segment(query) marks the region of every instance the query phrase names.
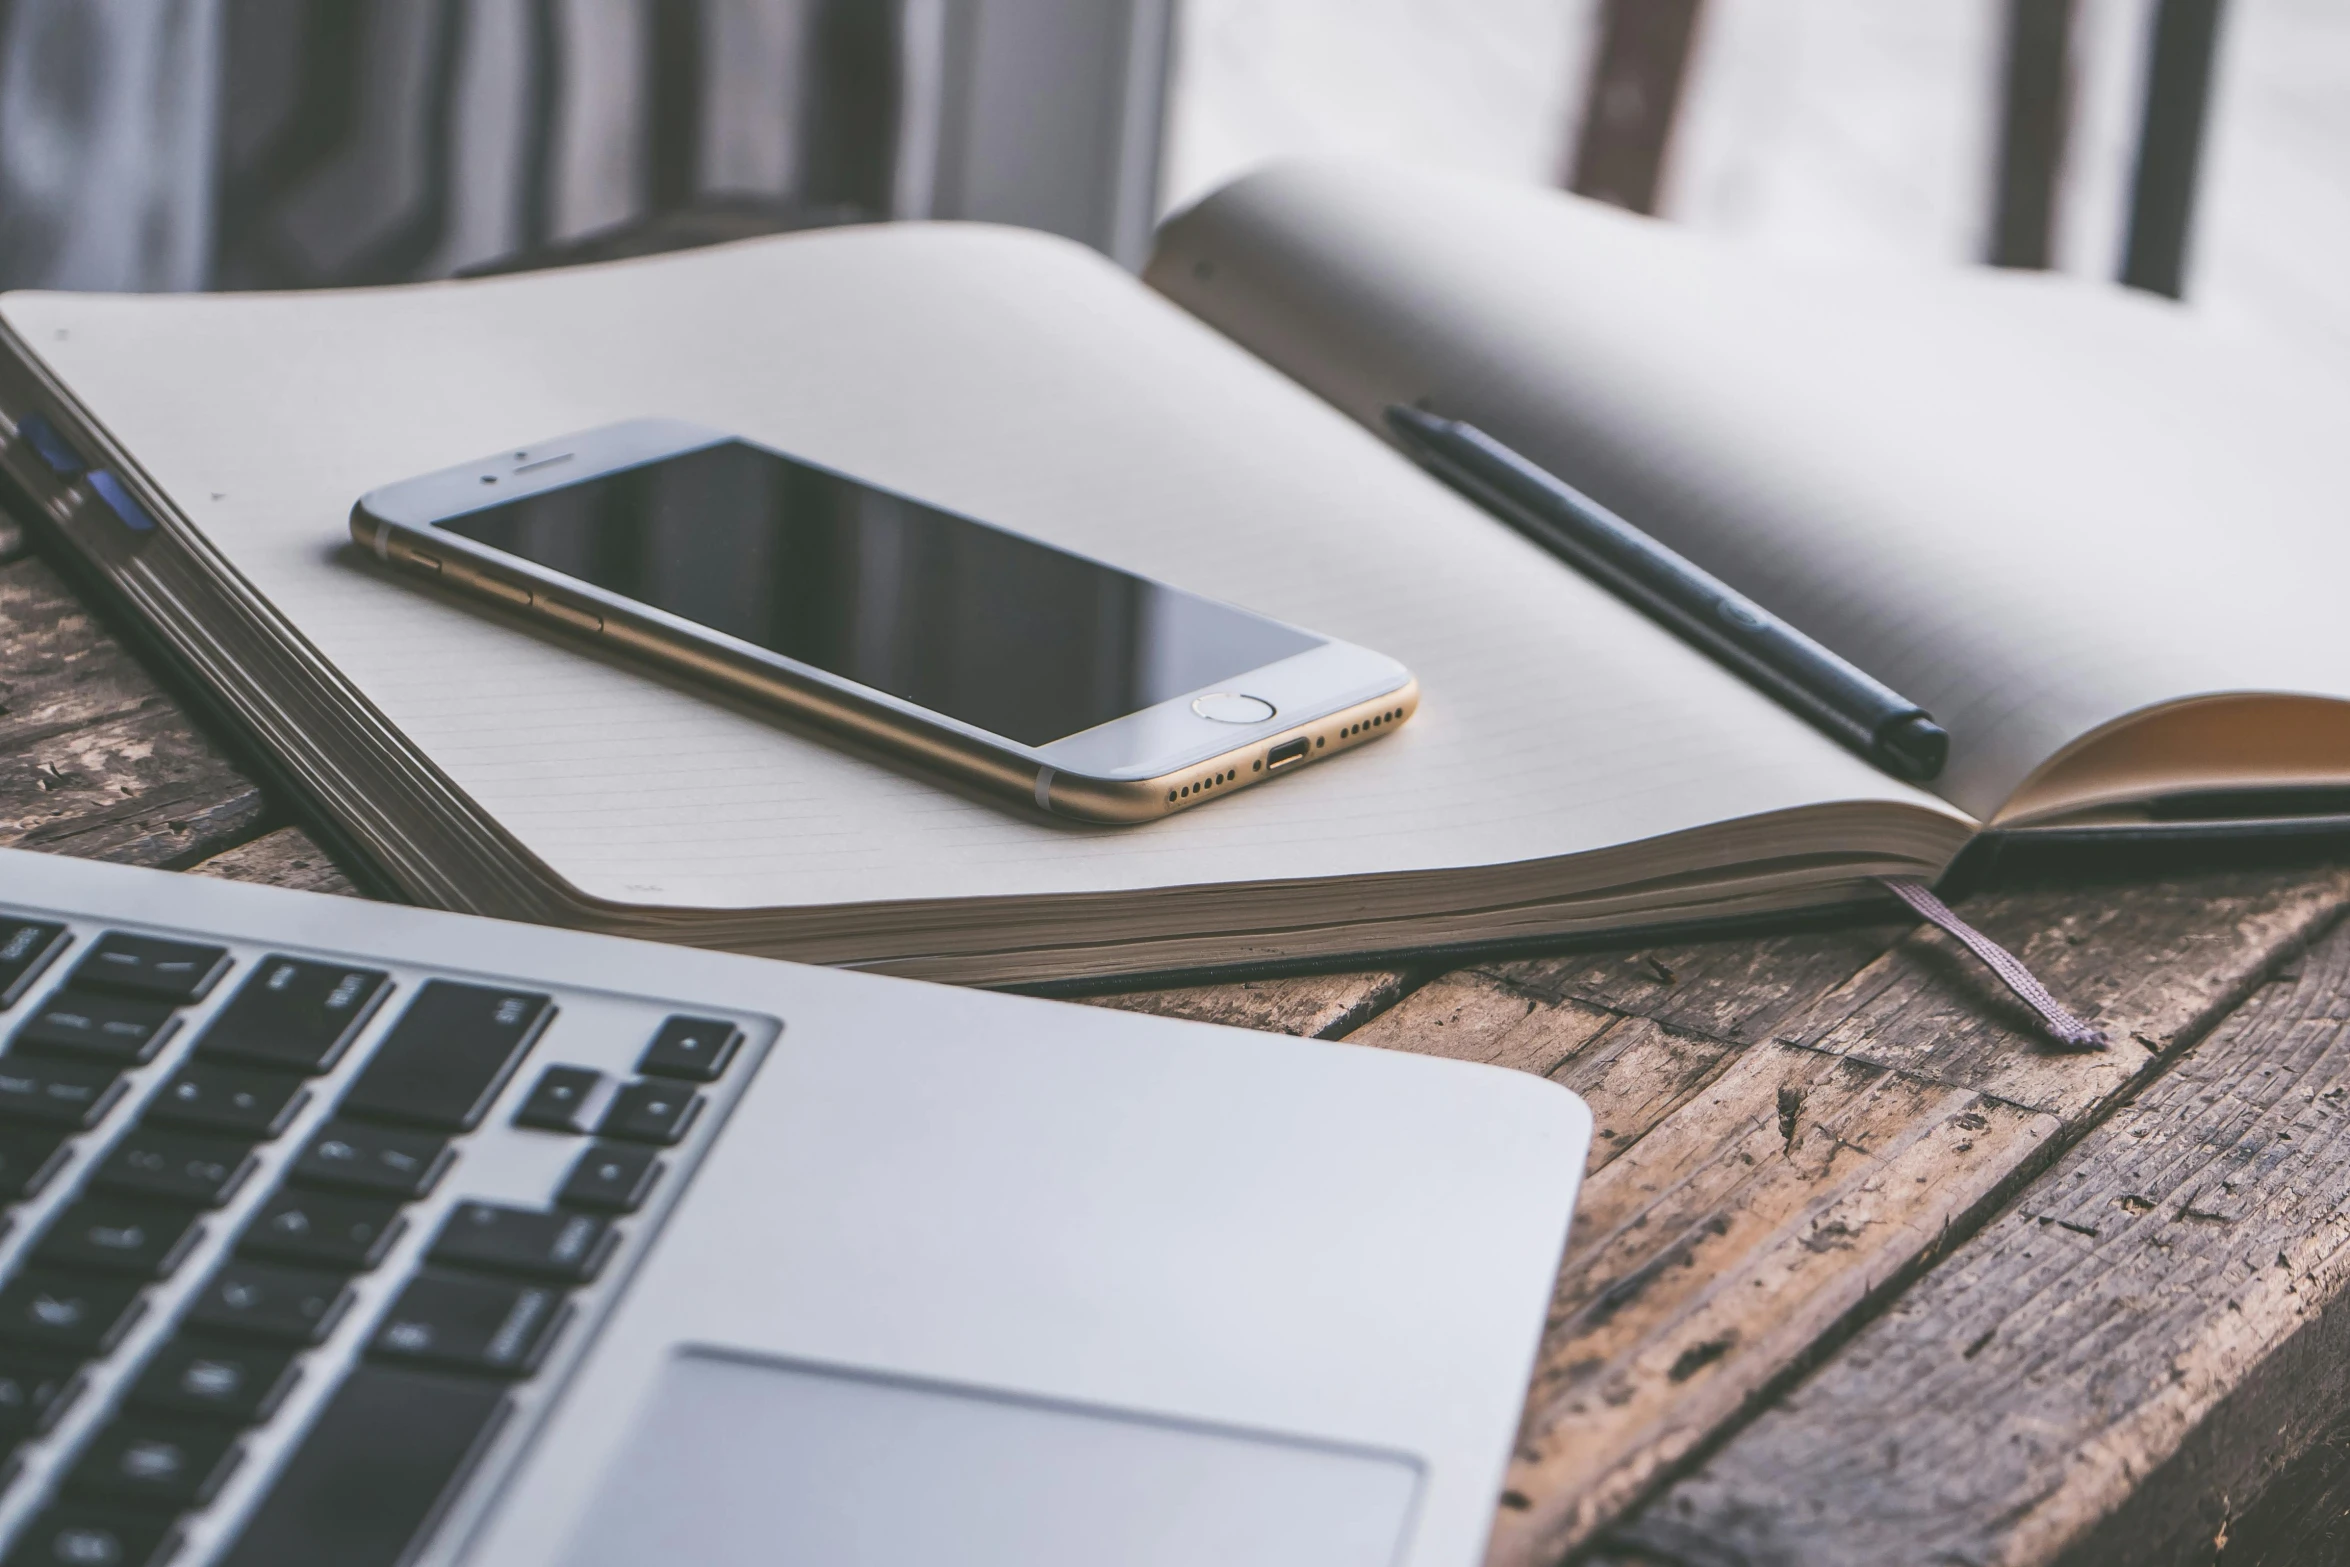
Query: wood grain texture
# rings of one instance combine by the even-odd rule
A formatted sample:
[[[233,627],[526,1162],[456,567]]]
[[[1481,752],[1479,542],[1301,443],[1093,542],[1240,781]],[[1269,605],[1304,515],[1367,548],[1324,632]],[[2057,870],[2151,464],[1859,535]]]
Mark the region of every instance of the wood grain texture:
[[[2330,871],[2298,877],[2219,873],[2145,886],[1972,899],[1965,912],[2033,964],[2064,997],[2117,1033],[2122,1047],[2090,1057],[2054,1051],[1939,932],[1919,930],[1840,981],[1827,964],[1810,999],[1781,1011],[1769,1040],[1725,1051],[1714,1075],[1621,1150],[1601,1156],[1586,1184],[1494,1541],[1493,1560],[1511,1566],[1551,1561],[1589,1542],[1883,1297],[2044,1165],[2067,1134],[2145,1075],[2160,1050],[2207,1027],[2350,895],[2350,877]],[[1401,1030],[1416,996],[1374,1026]]]
[[[41,740],[92,723],[170,706],[128,653],[90,616],[67,586],[44,563],[26,558],[0,567],[0,709],[0,753],[17,752]]]
[[[263,796],[191,724],[40,560],[26,557],[0,567],[0,843],[149,865],[182,867],[252,835],[264,819]]]
[[[1780,1019],[1875,960],[1911,928],[1912,922],[1888,901],[1886,917],[1734,939],[1647,944],[1488,964],[1469,971],[1528,997],[1548,1002],[1572,1000],[1630,1016],[1644,1017],[1678,1030],[1743,1044],[1767,1039]]]
[[[2238,1512],[2231,1508],[2221,1530],[2214,1533],[2210,1561],[2217,1567],[2333,1567],[2350,1560],[2350,1419],[2336,1423],[2315,1446],[2286,1468],[2263,1493]]]
[[[300,827],[282,827],[187,867],[192,874],[358,897],[363,894]]]
[[[1407,978],[1400,970],[1307,976],[1125,992],[1072,998],[1089,1004],[1191,1020],[1308,1037],[1338,1037],[1391,1002],[1406,989]]]
[[[2350,929],[2336,928],[2294,972],[2269,984],[2065,1156],[1888,1313],[1625,1531],[1625,1541],[1691,1564],[1869,1564],[1899,1560],[2020,1566],[2059,1559],[2149,1564],[2233,1561],[2254,1542],[2230,1528],[2231,1513],[2321,1443],[2350,1397],[2350,1065]]]
[[[1899,938],[1905,926],[1887,923],[1723,941],[1677,944],[1512,961],[1455,972],[1424,985],[1367,1026],[1345,1036],[1349,1041],[1505,1066],[1550,1077],[1584,1096],[1596,1119],[1591,1169],[1601,1168],[1698,1092],[1741,1048],[1763,1039],[1779,1018],[1865,967]]]

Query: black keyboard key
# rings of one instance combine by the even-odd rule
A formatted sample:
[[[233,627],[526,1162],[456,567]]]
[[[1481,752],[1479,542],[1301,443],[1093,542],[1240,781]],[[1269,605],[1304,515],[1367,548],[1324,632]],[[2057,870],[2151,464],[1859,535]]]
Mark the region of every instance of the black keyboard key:
[[[566,1065],[548,1066],[513,1119],[516,1126],[576,1134],[588,1132],[610,1101],[613,1091],[610,1081],[592,1069]]]
[[[14,1005],[33,986],[50,962],[70,944],[71,938],[63,924],[0,917],[0,1011]]]
[[[594,1143],[579,1156],[555,1197],[559,1205],[616,1213],[634,1213],[648,1197],[664,1169],[650,1148]]]
[[[561,1291],[428,1272],[411,1279],[379,1324],[369,1344],[369,1354],[384,1359],[424,1362],[473,1373],[518,1377],[534,1371],[567,1315]]]
[[[428,1194],[454,1156],[445,1139],[422,1133],[333,1121],[320,1128],[291,1168],[289,1178],[298,1183],[348,1188],[413,1200]]]
[[[144,1121],[228,1133],[253,1142],[266,1142],[280,1135],[307,1103],[310,1095],[300,1079],[281,1073],[233,1067],[205,1061],[191,1061],[181,1067],[144,1109]]]
[[[179,1541],[175,1518],[169,1512],[146,1512],[112,1503],[68,1500],[49,1507],[29,1523],[6,1559],[6,1567],[161,1567],[176,1553]]]
[[[65,1145],[66,1132],[0,1124],[0,1202],[20,1200],[37,1194],[69,1158]]]
[[[35,1249],[34,1260],[42,1266],[123,1274],[142,1279],[162,1279],[174,1271],[203,1235],[195,1213],[183,1208],[100,1195],[85,1195],[67,1206],[50,1224]]]
[[[350,1293],[340,1276],[232,1259],[215,1273],[188,1311],[185,1321],[192,1328],[263,1338],[283,1343],[315,1345],[327,1337],[349,1303]]]
[[[390,990],[390,980],[383,972],[274,956],[263,959],[251,976],[222,1009],[197,1043],[196,1054],[314,1075],[330,1070]]]
[[[242,1233],[237,1248],[240,1254],[267,1257],[345,1273],[367,1272],[377,1266],[405,1227],[397,1200],[288,1189],[274,1194]]]
[[[138,1407],[180,1412],[245,1425],[265,1422],[301,1376],[293,1349],[182,1334],[166,1342],[148,1362],[128,1393],[128,1403]]]
[[[79,1390],[78,1365],[69,1359],[44,1357],[15,1350],[0,1351],[0,1446],[12,1446],[46,1430],[68,1407]]]
[[[599,1136],[669,1146],[681,1141],[703,1106],[699,1095],[674,1084],[655,1080],[630,1083],[619,1092],[599,1127]]]
[[[426,984],[375,1050],[340,1106],[340,1114],[404,1122],[452,1132],[473,1129],[556,1010],[550,997],[436,980]]]
[[[245,1143],[201,1134],[137,1125],[120,1136],[103,1158],[91,1179],[94,1185],[111,1191],[200,1207],[218,1207],[228,1202],[258,1162]]]
[[[743,1031],[729,1021],[675,1016],[668,1019],[638,1062],[636,1070],[640,1075],[678,1078],[700,1082],[717,1081],[743,1041]]]
[[[202,1000],[232,965],[226,948],[115,933],[103,935],[75,969],[69,983],[81,988],[100,989],[147,998],[178,1006]]]
[[[151,1058],[177,1029],[180,1019],[168,1003],[69,989],[53,993],[28,1019],[12,1039],[11,1049],[82,1055],[122,1065],[142,1064]]]
[[[124,1090],[115,1067],[97,1062],[65,1058],[47,1058],[11,1053],[0,1055],[0,1115],[83,1131],[98,1123]]]
[[[161,1508],[201,1506],[212,1499],[242,1456],[235,1429],[211,1423],[137,1410],[117,1414],[92,1439],[66,1478],[67,1489],[78,1494]]]
[[[360,1366],[334,1392],[217,1567],[391,1567],[410,1559],[422,1536],[457,1492],[496,1434],[510,1403],[496,1384],[384,1366]]]
[[[430,1248],[429,1261],[454,1267],[483,1269],[571,1284],[588,1282],[598,1273],[619,1238],[607,1219],[589,1214],[531,1210],[480,1202],[464,1202],[450,1213]]]
[[[110,1351],[141,1313],[139,1280],[103,1277],[84,1273],[35,1269],[21,1272],[0,1289],[0,1337],[37,1348],[92,1355]]]

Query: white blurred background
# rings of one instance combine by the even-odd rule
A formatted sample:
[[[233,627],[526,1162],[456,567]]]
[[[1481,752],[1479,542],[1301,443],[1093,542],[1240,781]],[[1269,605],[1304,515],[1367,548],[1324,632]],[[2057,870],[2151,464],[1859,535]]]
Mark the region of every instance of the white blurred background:
[[[1663,217],[1787,253],[1965,263],[1985,255],[2001,93],[2004,5],[1998,0],[1707,0],[1700,12],[1657,208]],[[1257,162],[1283,154],[1338,153],[1410,157],[1532,183],[1561,184],[1583,118],[1598,0],[1183,0],[1177,18],[1162,207],[1177,208]],[[2205,151],[2188,250],[2186,297],[2199,311],[2295,336],[2350,364],[2350,0],[2231,0],[2221,15]],[[2072,19],[2072,106],[2054,208],[2052,265],[2094,279],[2119,273],[2154,0],[2078,0]]]

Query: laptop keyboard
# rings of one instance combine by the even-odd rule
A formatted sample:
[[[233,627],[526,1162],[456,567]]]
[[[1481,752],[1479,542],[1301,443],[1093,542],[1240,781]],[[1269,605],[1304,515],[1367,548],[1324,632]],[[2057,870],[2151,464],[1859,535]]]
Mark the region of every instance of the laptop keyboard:
[[[0,1567],[157,1567],[168,1560],[245,1567],[389,1567],[453,1551],[573,1365],[780,1026],[667,1001],[230,941],[0,907]]]

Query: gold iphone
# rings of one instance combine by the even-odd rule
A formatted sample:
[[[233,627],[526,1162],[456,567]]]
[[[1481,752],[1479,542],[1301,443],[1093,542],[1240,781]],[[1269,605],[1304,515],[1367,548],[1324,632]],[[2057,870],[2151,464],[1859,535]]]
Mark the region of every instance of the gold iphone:
[[[1103,823],[1138,823],[1169,815],[1358,747],[1408,721],[1418,703],[1415,678],[1391,658],[1163,584],[715,430],[646,418],[588,431],[392,484],[363,496],[350,516],[353,539],[391,566],[777,710],[833,735],[1056,815]]]

